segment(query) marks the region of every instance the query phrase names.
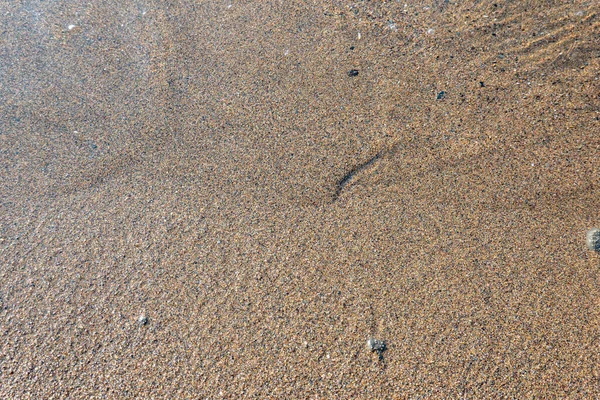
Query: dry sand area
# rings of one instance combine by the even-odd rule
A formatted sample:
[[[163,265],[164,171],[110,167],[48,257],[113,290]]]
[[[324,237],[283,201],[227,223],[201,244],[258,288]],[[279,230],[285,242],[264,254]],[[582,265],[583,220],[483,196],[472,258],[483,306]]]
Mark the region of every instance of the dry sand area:
[[[585,248],[586,231],[600,223],[600,4],[596,0],[364,1],[113,0],[83,1],[2,0],[0,8],[0,399],[87,398],[260,398],[303,399],[600,398],[600,255]],[[376,352],[367,348],[369,338],[386,342]]]

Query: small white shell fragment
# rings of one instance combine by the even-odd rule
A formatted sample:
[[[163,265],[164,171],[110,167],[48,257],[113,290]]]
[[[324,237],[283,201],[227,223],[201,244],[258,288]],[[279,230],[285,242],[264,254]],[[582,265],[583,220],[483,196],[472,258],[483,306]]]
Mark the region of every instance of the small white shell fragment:
[[[586,242],[588,249],[595,251],[600,253],[600,229],[596,228],[593,228],[587,232],[586,238]]]

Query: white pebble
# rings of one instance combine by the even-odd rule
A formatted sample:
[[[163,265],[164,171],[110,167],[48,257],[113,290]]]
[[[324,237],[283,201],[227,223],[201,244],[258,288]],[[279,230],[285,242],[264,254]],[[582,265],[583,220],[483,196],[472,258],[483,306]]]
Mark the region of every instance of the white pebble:
[[[370,338],[367,342],[367,346],[371,351],[375,351],[382,352],[386,349],[386,345],[384,341],[373,338]]]

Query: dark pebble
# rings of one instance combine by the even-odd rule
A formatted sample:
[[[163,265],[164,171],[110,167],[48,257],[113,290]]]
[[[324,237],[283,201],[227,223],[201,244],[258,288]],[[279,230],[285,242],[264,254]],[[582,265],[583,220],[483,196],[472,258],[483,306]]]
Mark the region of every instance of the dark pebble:
[[[444,98],[446,94],[446,92],[444,91],[440,91],[437,96],[437,100],[440,100]]]
[[[353,69],[348,72],[348,76],[353,77],[358,76],[359,72],[358,70],[354,69]]]

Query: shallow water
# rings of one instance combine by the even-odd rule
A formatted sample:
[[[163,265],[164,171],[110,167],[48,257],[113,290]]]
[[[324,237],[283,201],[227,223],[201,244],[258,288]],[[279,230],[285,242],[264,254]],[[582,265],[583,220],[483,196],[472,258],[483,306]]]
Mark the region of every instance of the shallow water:
[[[446,2],[155,2],[16,2],[3,4],[0,68],[0,307],[3,331],[1,397],[273,397],[277,398],[496,397],[595,397],[598,393],[598,303],[598,256],[586,248],[585,231],[598,224],[598,173],[598,7],[590,2],[527,2],[480,1],[476,6]],[[370,352],[364,343],[372,337],[385,342],[386,352]]]

